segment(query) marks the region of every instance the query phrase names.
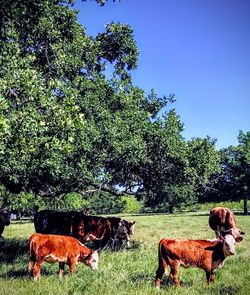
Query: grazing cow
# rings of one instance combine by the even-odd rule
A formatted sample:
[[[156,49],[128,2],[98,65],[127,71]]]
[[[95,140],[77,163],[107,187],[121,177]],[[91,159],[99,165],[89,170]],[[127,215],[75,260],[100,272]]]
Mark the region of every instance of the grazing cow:
[[[92,270],[97,270],[98,266],[98,252],[91,250],[82,244],[76,239],[72,237],[59,235],[41,234],[35,233],[30,237],[29,244],[30,254],[29,265],[29,269],[35,281],[40,278],[40,271],[43,261],[50,263],[59,262],[59,275],[61,278],[64,272],[64,268],[65,264],[69,265],[70,273],[73,273],[77,262],[82,262],[89,266]]]
[[[6,208],[2,208],[1,210],[0,208],[0,239],[2,236],[2,234],[6,225],[7,227],[10,223],[11,212]]]
[[[235,245],[236,241],[232,235],[226,235],[225,237],[221,237],[212,241],[210,240],[186,240],[162,239],[159,243],[158,255],[159,265],[156,274],[155,284],[157,288],[160,288],[160,282],[165,271],[169,265],[171,269],[170,274],[170,278],[175,284],[177,288],[179,285],[178,274],[180,266],[185,267],[197,267],[203,269],[206,273],[207,284],[214,280],[214,272],[216,268],[221,268],[226,257],[235,254]],[[238,241],[242,239],[241,237],[237,237]]]
[[[235,217],[233,213],[230,209],[223,207],[217,207],[210,210],[209,224],[212,230],[214,230],[216,234],[216,237],[221,236],[223,232],[225,232],[229,233],[235,237],[235,238],[245,234],[245,233],[236,227],[236,221]]]
[[[130,236],[134,233],[135,221],[129,221],[116,217],[107,217],[110,223],[111,223],[112,233],[112,247],[116,247],[117,246],[119,247],[123,245],[123,244],[127,244],[127,246],[130,246]]]

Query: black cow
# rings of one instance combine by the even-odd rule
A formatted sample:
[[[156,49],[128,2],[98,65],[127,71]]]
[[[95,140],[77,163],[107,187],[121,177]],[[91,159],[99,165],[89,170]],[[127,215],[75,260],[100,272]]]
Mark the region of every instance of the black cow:
[[[7,208],[4,208],[0,209],[0,237],[2,237],[2,234],[6,225],[7,227],[10,223],[10,219],[11,213]]]

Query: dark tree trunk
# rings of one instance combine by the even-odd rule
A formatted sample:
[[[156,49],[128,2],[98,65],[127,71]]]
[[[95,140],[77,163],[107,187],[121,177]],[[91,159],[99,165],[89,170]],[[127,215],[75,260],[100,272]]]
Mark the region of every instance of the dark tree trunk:
[[[248,197],[246,194],[244,197],[244,215],[247,215],[248,213],[248,209],[247,205]]]

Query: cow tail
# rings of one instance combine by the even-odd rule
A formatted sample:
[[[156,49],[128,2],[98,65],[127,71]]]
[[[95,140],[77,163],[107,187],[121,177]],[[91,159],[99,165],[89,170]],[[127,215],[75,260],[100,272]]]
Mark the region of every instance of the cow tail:
[[[164,269],[168,267],[168,264],[163,255],[163,254],[167,254],[166,253],[162,253],[162,247],[163,241],[162,239],[159,243],[158,252],[158,260],[159,266],[165,267],[164,268]]]
[[[35,262],[35,252],[34,248],[35,250],[35,244],[34,246],[35,241],[34,240],[33,235],[32,235],[29,242],[29,246],[30,260],[34,262]]]

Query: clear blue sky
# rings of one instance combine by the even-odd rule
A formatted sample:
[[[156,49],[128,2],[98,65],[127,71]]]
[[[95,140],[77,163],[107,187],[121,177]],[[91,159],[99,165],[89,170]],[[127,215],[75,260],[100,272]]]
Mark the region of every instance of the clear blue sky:
[[[185,126],[183,136],[187,139],[194,137],[204,137],[208,135],[213,138],[218,138],[217,147],[221,148],[238,144],[237,138],[239,130],[250,131],[250,0],[123,0],[119,3],[114,3],[111,0],[102,8],[93,1],[82,2],[78,1],[76,6],[80,9],[79,16],[79,22],[85,26],[87,34],[94,36],[105,30],[105,24],[112,21],[129,24],[133,29],[136,42],[140,51],[138,68],[132,72],[133,83],[148,92],[154,88],[159,95],[175,93],[177,101],[173,106],[176,110]]]

